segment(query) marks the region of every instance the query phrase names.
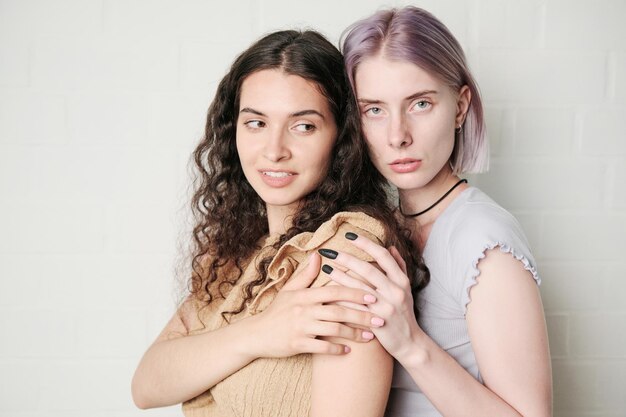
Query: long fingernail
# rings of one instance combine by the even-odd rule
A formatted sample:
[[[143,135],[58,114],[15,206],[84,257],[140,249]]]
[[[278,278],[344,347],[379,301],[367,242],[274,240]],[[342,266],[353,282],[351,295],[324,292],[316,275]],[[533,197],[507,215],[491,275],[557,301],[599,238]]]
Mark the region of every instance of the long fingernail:
[[[374,334],[370,332],[366,331],[363,331],[362,334],[363,339],[370,340],[374,338]]]
[[[370,294],[366,294],[364,297],[364,301],[368,303],[373,303],[377,301],[376,297]]]
[[[330,266],[326,264],[325,263],[322,267],[322,271],[327,274],[331,274],[333,270],[334,269]]]
[[[330,249],[326,249],[323,248],[318,250],[318,252],[323,256],[330,259],[336,259],[336,258],[338,254],[336,251]]]
[[[349,353],[351,352],[351,348],[349,346],[345,345],[344,346],[344,353]]]
[[[357,234],[351,232],[347,232],[345,235],[345,239],[346,238],[349,240],[356,240],[358,236]]]
[[[385,322],[384,321],[382,318],[375,317],[371,319],[371,324],[375,326],[379,327],[383,326]]]

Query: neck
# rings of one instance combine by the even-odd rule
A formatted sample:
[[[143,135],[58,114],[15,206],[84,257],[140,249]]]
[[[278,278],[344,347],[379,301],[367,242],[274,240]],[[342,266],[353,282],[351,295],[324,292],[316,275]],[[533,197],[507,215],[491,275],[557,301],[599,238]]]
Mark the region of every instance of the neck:
[[[297,209],[297,205],[281,206],[277,206],[266,204],[266,208],[269,232],[270,235],[279,234],[284,234],[291,225],[292,219]]]
[[[430,182],[421,188],[413,189],[399,190],[400,203],[405,214],[414,213],[418,213],[426,209],[438,200],[460,180],[458,176],[453,174],[449,166],[447,164]],[[466,184],[459,184],[452,192],[433,208],[415,218],[416,221],[422,226],[431,225],[445,209],[462,191],[469,186]]]

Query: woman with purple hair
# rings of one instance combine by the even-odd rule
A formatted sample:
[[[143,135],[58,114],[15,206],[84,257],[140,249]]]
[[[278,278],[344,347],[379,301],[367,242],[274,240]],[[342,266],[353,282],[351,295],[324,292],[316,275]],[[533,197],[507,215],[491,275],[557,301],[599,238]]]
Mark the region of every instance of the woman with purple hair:
[[[346,233],[347,239],[374,258],[382,271],[343,252],[329,254],[335,263],[348,268],[373,286],[377,302],[367,308],[385,321],[384,326],[372,330],[382,345],[397,360],[386,416],[551,416],[551,369],[544,315],[538,287],[539,279],[527,241],[516,219],[477,188],[470,186],[460,174],[484,171],[489,160],[479,90],[468,69],[462,48],[446,27],[428,12],[412,6],[400,9],[382,10],[350,27],[343,40],[343,52],[349,78],[356,93],[364,133],[374,165],[399,192],[399,212],[405,219],[430,271],[430,282],[414,301],[411,290],[413,277],[409,277],[402,259],[393,246],[388,250],[356,234]],[[367,289],[364,283],[336,269],[326,269],[333,281],[347,286]]]

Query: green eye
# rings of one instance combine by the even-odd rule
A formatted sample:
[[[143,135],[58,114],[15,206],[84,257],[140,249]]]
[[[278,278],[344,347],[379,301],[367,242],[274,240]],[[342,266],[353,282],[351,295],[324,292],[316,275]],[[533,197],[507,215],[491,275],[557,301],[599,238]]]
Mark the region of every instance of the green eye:
[[[416,103],[414,107],[414,108],[420,110],[424,110],[430,107],[431,103],[428,103],[430,102],[423,100],[421,100],[417,102]]]

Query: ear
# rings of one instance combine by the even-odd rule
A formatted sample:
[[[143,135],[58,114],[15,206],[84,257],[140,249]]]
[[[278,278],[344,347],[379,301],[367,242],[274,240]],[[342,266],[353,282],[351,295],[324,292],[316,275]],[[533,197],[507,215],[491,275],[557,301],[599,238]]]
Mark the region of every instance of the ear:
[[[455,119],[455,127],[459,127],[464,123],[471,101],[471,92],[468,86],[464,85],[460,90],[458,94],[457,103],[457,111]]]

